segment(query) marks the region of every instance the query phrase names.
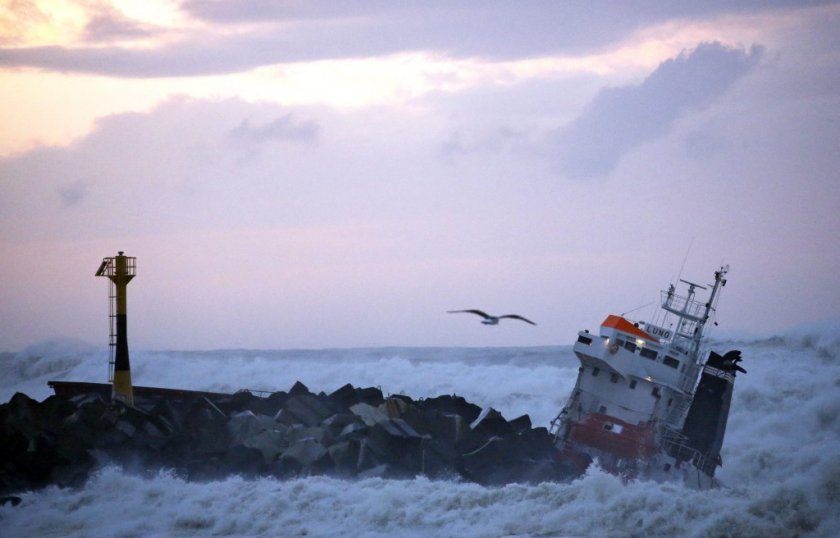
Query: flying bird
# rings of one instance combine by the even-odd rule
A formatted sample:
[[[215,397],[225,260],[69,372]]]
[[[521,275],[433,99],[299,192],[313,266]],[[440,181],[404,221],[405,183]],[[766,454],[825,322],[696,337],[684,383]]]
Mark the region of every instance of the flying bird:
[[[492,316],[480,310],[474,309],[470,309],[468,310],[447,311],[447,313],[471,313],[476,314],[484,318],[481,322],[486,325],[497,325],[501,319],[507,318],[520,320],[533,325],[537,324],[521,316],[515,314],[511,314],[499,316]]]

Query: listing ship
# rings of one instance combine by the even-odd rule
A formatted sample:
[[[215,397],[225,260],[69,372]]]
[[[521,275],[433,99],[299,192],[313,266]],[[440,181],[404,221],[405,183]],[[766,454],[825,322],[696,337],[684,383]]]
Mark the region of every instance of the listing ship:
[[[586,330],[579,332],[573,350],[580,362],[576,384],[566,404],[550,425],[562,463],[582,471],[595,460],[601,468],[628,478],[638,477],[656,480],[680,480],[691,486],[704,489],[716,486],[715,471],[722,463],[720,452],[726,427],[736,372],[747,372],[739,365],[741,352],[734,350],[721,355],[705,349],[704,338],[708,323],[713,320],[719,295],[726,282],[727,266],[717,270],[709,287],[680,279],[661,294],[661,305],[651,321],[634,321],[618,315],[609,315],[601,325],[598,336]],[[709,293],[705,301],[697,296],[700,291]]]

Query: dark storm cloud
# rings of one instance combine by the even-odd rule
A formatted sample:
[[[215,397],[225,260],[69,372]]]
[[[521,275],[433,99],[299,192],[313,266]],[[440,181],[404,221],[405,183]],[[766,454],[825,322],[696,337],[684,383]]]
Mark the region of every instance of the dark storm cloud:
[[[245,71],[263,65],[299,61],[372,56],[418,50],[442,52],[454,57],[479,57],[495,59],[512,59],[560,53],[580,53],[604,47],[643,27],[676,18],[705,17],[724,13],[758,11],[826,2],[779,1],[773,2],[742,2],[733,7],[730,2],[648,2],[632,3],[620,1],[584,2],[424,2],[274,2],[266,0],[235,2],[204,1],[185,2],[182,7],[188,14],[218,27],[258,22],[248,27],[248,32],[217,32],[212,29],[185,34],[181,40],[148,51],[120,48],[44,46],[0,49],[0,66],[22,66],[125,77],[160,77],[217,74]],[[113,17],[94,21],[88,31],[91,38],[143,30]]]
[[[748,73],[759,61],[764,49],[755,45],[748,51],[728,48],[718,43],[703,43],[689,53],[684,53],[663,63],[639,85],[605,89],[600,92],[579,117],[570,124],[557,131],[552,138],[551,148],[560,172],[569,177],[587,178],[605,175],[612,171],[626,152],[667,133],[676,120],[686,111],[702,109],[728,90],[736,81]]]

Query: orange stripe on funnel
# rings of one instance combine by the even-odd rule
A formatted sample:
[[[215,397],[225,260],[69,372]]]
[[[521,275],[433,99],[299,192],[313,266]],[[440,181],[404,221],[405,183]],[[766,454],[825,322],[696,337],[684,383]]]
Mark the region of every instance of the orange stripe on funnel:
[[[652,336],[639,328],[621,316],[613,315],[609,315],[602,324],[601,326],[604,327],[614,328],[620,331],[631,334],[640,338],[646,339],[653,342],[660,342],[657,338]]]

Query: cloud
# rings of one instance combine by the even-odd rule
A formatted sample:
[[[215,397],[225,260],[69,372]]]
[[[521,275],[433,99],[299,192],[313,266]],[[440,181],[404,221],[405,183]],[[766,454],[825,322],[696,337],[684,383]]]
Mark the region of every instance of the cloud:
[[[733,283],[733,318],[761,324],[778,323],[781,315],[766,300],[767,285],[801,274],[801,260],[808,260],[812,280],[790,297],[788,315],[835,315],[837,300],[825,294],[838,261],[831,233],[837,229],[837,95],[814,91],[829,85],[802,86],[802,80],[834,80],[836,64],[812,65],[813,55],[785,51],[775,68],[756,69],[722,99],[722,91],[757,61],[758,53],[708,45],[668,62],[638,86],[610,90],[617,103],[599,123],[578,108],[585,95],[595,95],[595,79],[551,80],[424,96],[416,107],[375,105],[363,109],[295,108],[251,101],[175,99],[149,111],[103,117],[89,134],[66,147],[44,147],[0,158],[0,222],[3,226],[0,318],[15,321],[0,337],[0,348],[43,338],[43,328],[95,340],[99,330],[96,316],[87,329],[79,320],[80,305],[101,297],[91,274],[101,256],[121,250],[137,255],[142,266],[135,304],[149,324],[135,331],[135,343],[156,346],[206,346],[210,342],[273,346],[383,345],[392,342],[481,344],[467,336],[449,336],[420,321],[460,304],[498,305],[553,321],[542,340],[518,340],[508,344],[549,342],[559,333],[576,330],[582,318],[597,324],[606,308],[629,308],[644,304],[680,261],[686,235],[698,234],[691,259],[729,262],[740,276]],[[582,203],[593,196],[591,183],[556,180],[544,159],[521,149],[577,114],[607,134],[626,104],[638,105],[639,95],[660,115],[653,124],[669,132],[626,157],[609,188],[597,191],[598,204]],[[63,263],[60,283],[52,266],[31,262],[46,252]],[[451,140],[452,159],[439,159],[442,141]],[[674,121],[667,118],[706,106],[708,110]],[[659,207],[639,223],[639,207]],[[714,198],[714,203],[685,204],[698,196]],[[615,301],[628,288],[640,294]],[[624,138],[615,155],[633,145]],[[184,319],[202,320],[195,327],[181,324]],[[695,93],[671,99],[668,92]]]
[[[667,133],[678,118],[688,111],[704,109],[756,66],[763,55],[763,48],[755,45],[748,51],[726,47],[718,43],[703,43],[693,49],[663,63],[639,85],[603,89],[576,120],[558,130],[551,136],[549,145],[559,171],[568,177],[587,178],[607,175],[613,170],[625,153]]]
[[[30,28],[49,20],[49,18],[39,7],[34,1],[28,0],[13,0],[10,2],[4,3],[4,7],[0,7],[0,44],[15,44],[22,39]]]
[[[151,35],[151,32],[136,22],[127,17],[117,10],[107,6],[99,6],[97,11],[90,19],[85,26],[84,31],[84,40],[91,42],[105,42],[122,39],[133,39],[146,37]]]
[[[453,132],[439,147],[438,155],[445,161],[449,163],[454,163],[456,159],[472,153],[508,154],[530,152],[533,144],[530,139],[529,133],[515,129],[507,125],[503,125],[487,132],[481,132],[478,136],[470,138],[460,131]]]
[[[613,44],[644,27],[671,20],[692,17],[711,17],[726,13],[777,9],[794,4],[788,2],[732,7],[729,3],[672,3],[644,8],[625,2],[606,2],[601,10],[587,3],[524,2],[483,4],[440,2],[366,2],[362,3],[310,2],[281,3],[260,0],[248,2],[185,2],[182,10],[202,24],[178,28],[180,39],[168,39],[165,44],[140,50],[126,47],[76,46],[24,46],[0,48],[0,66],[41,68],[65,72],[93,73],[122,77],[170,77],[232,73],[280,63],[382,56],[404,52],[431,51],[452,57],[509,60],[560,54],[579,54]],[[88,39],[105,40],[122,37],[137,37],[150,30],[115,13],[97,11],[86,29]]]
[[[119,77],[144,78],[211,75],[246,71],[256,67],[295,59],[296,55],[283,40],[257,36],[221,36],[204,33],[198,33],[174,43],[152,49],[138,49],[122,47],[76,47],[48,46],[5,48],[0,50],[0,66],[11,67],[36,67],[54,71],[99,74]]]
[[[42,147],[0,160],[0,217],[3,223],[14,222],[21,224],[8,231],[6,239],[27,240],[38,237],[86,239],[102,235],[101,221],[110,219],[109,233],[124,234],[150,233],[187,227],[215,226],[219,215],[228,215],[228,221],[250,224],[259,212],[254,208],[277,196],[280,202],[311,194],[288,169],[306,159],[320,123],[304,112],[268,105],[248,104],[238,100],[201,101],[179,98],[166,102],[149,113],[125,113],[99,119],[92,133],[68,147]],[[246,151],[258,142],[290,140],[266,153],[262,161],[251,162],[248,169],[241,167],[243,145]],[[274,118],[261,125],[247,118]],[[264,218],[275,218],[267,211]],[[59,211],[70,207],[78,211]]]
[[[63,206],[67,208],[79,205],[87,195],[88,187],[87,183],[81,180],[79,180],[60,186],[57,191]]]
[[[252,125],[250,118],[246,118],[235,128],[230,131],[230,135],[235,139],[256,142],[283,140],[303,142],[314,142],[317,138],[319,127],[317,123],[311,121],[297,122],[292,116],[292,112],[276,119],[260,125]]]

